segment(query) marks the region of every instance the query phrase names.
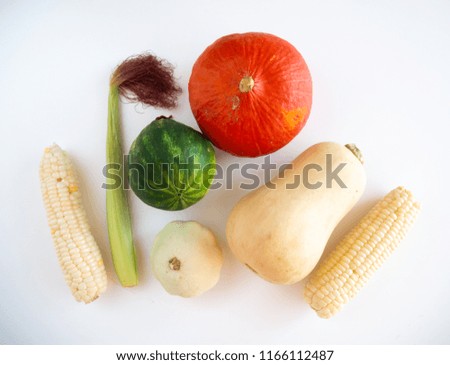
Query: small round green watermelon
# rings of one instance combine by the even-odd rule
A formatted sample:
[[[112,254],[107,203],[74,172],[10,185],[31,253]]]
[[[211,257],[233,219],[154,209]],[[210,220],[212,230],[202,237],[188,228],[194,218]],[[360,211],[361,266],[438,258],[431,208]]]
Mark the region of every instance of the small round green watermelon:
[[[144,128],[132,144],[128,158],[128,172],[129,184],[133,191],[144,203],[160,209],[173,211],[185,209],[202,199],[209,189],[216,171],[215,154],[213,146],[203,135],[192,128],[169,118],[159,117]]]

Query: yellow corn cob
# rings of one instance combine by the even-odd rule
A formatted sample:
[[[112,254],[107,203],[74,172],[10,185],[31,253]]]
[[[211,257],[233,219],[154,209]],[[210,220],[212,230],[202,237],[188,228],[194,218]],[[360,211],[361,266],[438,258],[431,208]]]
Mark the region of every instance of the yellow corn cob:
[[[402,187],[398,187],[390,192],[371,209],[368,213],[343,239],[331,253],[318,267],[313,273],[305,288],[305,299],[321,318],[329,318],[338,312],[342,306],[355,296],[363,286],[390,255],[398,245],[414,222],[420,207],[409,191]]]
[[[59,262],[64,274],[65,280],[77,301],[89,303],[96,299],[100,294],[106,290],[107,282],[106,272],[100,251],[91,233],[82,204],[77,175],[68,156],[58,145],[54,145],[45,149],[40,166],[40,177],[42,194],[46,209],[49,226]]]

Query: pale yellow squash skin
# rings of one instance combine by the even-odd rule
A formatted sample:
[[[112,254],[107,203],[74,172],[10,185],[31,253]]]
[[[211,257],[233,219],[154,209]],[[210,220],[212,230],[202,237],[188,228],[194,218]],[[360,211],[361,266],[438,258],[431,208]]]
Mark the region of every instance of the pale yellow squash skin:
[[[163,286],[168,293],[187,298],[197,296],[214,287],[218,282],[223,261],[222,251],[213,233],[206,227],[195,221],[175,221],[166,225],[158,234],[155,239],[150,255],[152,270],[156,278]]]
[[[294,160],[290,169],[272,181],[275,187],[271,189],[265,185],[250,193],[239,201],[230,214],[227,223],[226,231],[229,247],[238,260],[242,262],[264,279],[275,284],[292,284],[301,280],[311,272],[318,262],[333,230],[360,198],[366,185],[366,178],[362,163],[347,147],[333,142],[323,142],[309,148]],[[332,171],[342,163],[346,164],[340,171],[338,176],[348,188],[342,188],[333,180],[330,188],[326,187],[326,154],[332,155]],[[302,180],[302,172],[307,164],[318,164],[323,170],[310,169],[308,175],[309,183],[323,182],[322,187],[315,189],[307,188]],[[295,175],[300,175],[300,184],[295,188],[287,189],[286,186],[294,182]]]

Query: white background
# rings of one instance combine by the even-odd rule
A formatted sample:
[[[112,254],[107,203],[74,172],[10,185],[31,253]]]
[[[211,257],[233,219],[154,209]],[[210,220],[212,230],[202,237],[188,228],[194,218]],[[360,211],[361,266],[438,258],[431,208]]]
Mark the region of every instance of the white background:
[[[0,129],[1,172],[0,188],[0,343],[23,344],[450,344],[450,243],[448,237],[448,211],[450,92],[450,2],[446,1],[187,1],[1,1],[0,6]],[[173,114],[176,119],[197,128],[188,103],[187,85],[192,65],[205,47],[224,34],[249,31],[269,32],[288,40],[302,53],[309,66],[314,84],[313,110],[305,129],[291,143],[271,156],[278,163],[288,162],[309,146],[319,141],[355,142],[365,154],[368,186],[361,200],[337,228],[329,242],[327,251],[376,200],[400,184],[412,190],[424,206],[417,223],[401,246],[363,291],[332,320],[319,319],[302,298],[304,282],[290,286],[276,286],[265,282],[235,261],[226,245],[224,230],[227,214],[245,191],[212,190],[200,203],[182,212],[165,212],[146,206],[130,193],[141,281],[136,288],[123,289],[115,279],[107,239],[102,169],[105,159],[105,146],[108,80],[115,66],[130,55],[149,50],[173,63],[183,92],[177,109],[170,111],[123,104],[124,135],[126,150],[142,128],[160,114]],[[109,273],[109,289],[100,299],[89,305],[75,302],[64,282],[54,252],[39,189],[38,167],[43,148],[55,141],[72,155],[81,176],[85,205]],[[219,285],[198,298],[184,299],[168,295],[151,274],[148,255],[154,236],[163,226],[174,219],[197,220],[215,231],[226,256]],[[238,159],[218,150],[217,161],[224,166]]]

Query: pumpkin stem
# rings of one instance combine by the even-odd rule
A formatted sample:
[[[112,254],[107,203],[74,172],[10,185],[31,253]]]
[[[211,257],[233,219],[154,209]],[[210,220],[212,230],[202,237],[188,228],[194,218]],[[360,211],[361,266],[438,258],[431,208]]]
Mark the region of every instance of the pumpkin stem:
[[[250,76],[246,76],[242,78],[239,85],[239,90],[244,93],[251,91],[254,86],[255,83],[252,77]]]
[[[345,147],[351,151],[360,162],[362,164],[364,164],[364,160],[363,156],[361,152],[355,144],[346,144]]]

